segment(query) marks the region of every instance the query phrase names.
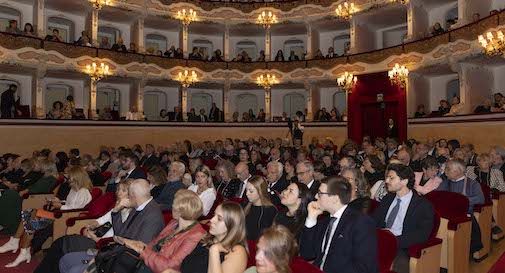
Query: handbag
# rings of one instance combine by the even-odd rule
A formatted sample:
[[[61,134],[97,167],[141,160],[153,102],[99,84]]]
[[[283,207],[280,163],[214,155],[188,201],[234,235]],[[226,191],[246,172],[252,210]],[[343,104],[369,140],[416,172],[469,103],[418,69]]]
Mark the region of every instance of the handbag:
[[[138,253],[133,250],[122,245],[116,244],[112,244],[107,246],[99,252],[95,258],[94,263],[90,263],[86,272],[106,273],[110,272],[121,273],[127,273],[136,272],[144,262],[140,258]]]
[[[95,235],[100,238],[104,236],[112,227],[112,226],[111,222],[107,222],[102,225],[94,229]]]

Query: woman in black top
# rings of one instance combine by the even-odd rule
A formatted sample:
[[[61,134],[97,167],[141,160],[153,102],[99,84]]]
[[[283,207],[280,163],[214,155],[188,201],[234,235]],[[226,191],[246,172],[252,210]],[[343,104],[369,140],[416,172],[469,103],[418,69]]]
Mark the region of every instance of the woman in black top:
[[[378,156],[374,155],[368,155],[366,159],[363,161],[364,175],[371,188],[377,181],[386,179],[385,178],[385,166],[379,158]]]
[[[246,194],[248,201],[245,206],[244,210],[246,217],[246,222],[247,240],[258,240],[263,230],[271,226],[277,213],[277,210],[270,200],[267,190],[268,184],[264,178],[260,176],[254,176],[248,180],[246,187]]]
[[[284,169],[286,174],[285,175],[287,181],[292,183],[297,182],[298,182],[298,178],[295,172],[296,164],[297,164],[295,159],[291,158],[285,162],[285,164]]]
[[[224,199],[230,199],[235,197],[238,193],[240,186],[242,182],[236,178],[235,179],[236,175],[234,169],[234,164],[228,160],[220,161],[216,167],[219,177],[216,181],[214,186],[218,194],[222,195]]]
[[[294,182],[289,185],[281,194],[281,203],[288,209],[279,212],[274,219],[274,223],[287,227],[293,234],[297,239],[300,232],[304,225],[307,215],[307,207],[312,197],[310,192],[307,186],[300,182]]]
[[[369,188],[368,184],[363,175],[360,169],[355,168],[353,169],[347,169],[343,171],[341,175],[348,180],[348,181],[352,186],[351,202],[347,205],[356,210],[363,212],[364,214],[368,214],[370,207],[371,200],[369,196],[370,196]]]

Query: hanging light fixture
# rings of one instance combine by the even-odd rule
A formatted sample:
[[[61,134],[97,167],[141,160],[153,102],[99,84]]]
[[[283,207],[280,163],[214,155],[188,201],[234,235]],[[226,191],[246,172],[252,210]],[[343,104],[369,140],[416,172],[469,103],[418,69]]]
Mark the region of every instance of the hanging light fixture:
[[[409,71],[404,65],[400,66],[397,62],[394,67],[388,72],[388,75],[392,84],[400,86],[401,88],[405,88],[408,77]]]
[[[187,71],[189,70],[184,69],[184,71],[180,71],[175,79],[176,81],[180,82],[183,87],[186,88],[197,82],[198,82],[198,77],[197,73],[193,70]]]
[[[112,75],[108,65],[102,63],[101,62],[99,66],[94,62],[90,65],[86,65],[86,68],[85,73],[89,75],[92,81],[96,83],[97,82],[106,77]]]
[[[275,75],[268,73],[264,74],[262,74],[257,77],[256,80],[257,85],[261,86],[262,87],[266,90],[270,90],[272,86],[279,83],[279,81],[276,77]]]
[[[183,24],[183,25],[187,26],[193,22],[197,20],[197,16],[196,11],[192,10],[194,9],[189,9],[189,11],[185,10],[187,9],[183,9],[178,11],[177,12],[176,19],[180,20]]]
[[[346,72],[336,79],[337,85],[347,92],[352,94],[352,90],[354,86],[357,81],[357,77],[355,76],[351,73]]]
[[[262,13],[258,15],[257,22],[257,23],[261,25],[266,29],[270,28],[272,24],[274,24],[278,23],[278,21],[277,16],[270,11],[267,12],[263,11],[262,11]]]
[[[478,40],[481,45],[483,48],[485,54],[489,56],[498,56],[503,54],[505,50],[505,39],[504,35],[502,31],[497,31],[496,36],[491,32],[487,32],[486,37],[483,36],[485,35],[479,35]]]
[[[109,5],[109,0],[89,0],[90,3],[93,7],[94,8],[98,10],[99,10],[104,6]]]
[[[355,3],[351,3],[345,2],[343,4],[339,4],[336,9],[335,12],[337,17],[340,17],[346,20],[349,20],[352,16],[353,14],[357,12],[357,10],[354,4]]]

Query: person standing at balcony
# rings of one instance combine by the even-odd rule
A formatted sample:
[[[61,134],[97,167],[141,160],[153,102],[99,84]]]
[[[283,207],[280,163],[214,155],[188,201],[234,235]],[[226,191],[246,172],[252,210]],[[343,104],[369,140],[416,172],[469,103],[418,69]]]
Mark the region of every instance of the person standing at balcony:
[[[34,37],[36,36],[34,29],[32,24],[28,23],[26,23],[24,27],[23,34],[24,35]]]
[[[326,58],[334,58],[339,56],[334,52],[334,48],[333,47],[329,47],[328,50],[328,55],[327,53]]]
[[[209,112],[209,118],[208,116],[209,121],[211,121],[215,122],[219,121],[219,118],[220,110],[216,105],[216,103],[212,103],[212,106]]]
[[[9,25],[5,30],[5,32],[13,34],[21,34],[21,32],[17,25],[17,21],[15,20],[9,20]]]
[[[59,31],[58,29],[54,28],[53,27],[52,34],[53,35],[47,35],[45,38],[45,40],[49,41],[60,42],[64,42],[62,37],[60,36]]]
[[[12,118],[15,116],[16,106],[19,102],[20,98],[19,97],[16,101],[15,94],[17,90],[17,86],[13,84],[11,84],[10,86],[9,84],[9,89],[3,92],[1,96],[0,101],[1,118]]]
[[[291,50],[290,53],[289,59],[287,60],[292,61],[299,61],[299,57],[297,56],[293,50]]]
[[[278,50],[275,58],[275,61],[285,61],[283,52],[282,50]]]
[[[201,108],[203,109],[200,109],[198,119],[199,122],[207,122],[209,121],[207,116],[205,114],[205,109]]]
[[[125,45],[124,46],[124,42],[122,38],[123,37],[119,37],[116,42],[112,47],[111,49],[115,51],[127,52],[128,51]]]
[[[266,59],[265,55],[265,51],[263,50],[262,49],[259,53],[259,56],[256,61],[259,62],[265,62],[265,57]]]
[[[72,119],[75,114],[75,103],[73,98],[74,97],[70,95],[65,99],[67,99],[65,103],[64,102],[63,113],[60,119]]]

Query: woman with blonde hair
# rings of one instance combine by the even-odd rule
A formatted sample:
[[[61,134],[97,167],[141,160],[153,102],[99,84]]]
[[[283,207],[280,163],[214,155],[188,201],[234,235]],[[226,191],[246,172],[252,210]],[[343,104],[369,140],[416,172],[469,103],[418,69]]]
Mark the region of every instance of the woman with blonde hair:
[[[210,170],[206,165],[201,165],[196,168],[195,173],[195,182],[197,183],[192,185],[187,189],[194,192],[198,195],[201,200],[203,204],[203,216],[207,216],[211,209],[216,199],[216,191],[213,184]]]
[[[260,236],[262,231],[272,225],[277,212],[277,210],[270,200],[268,192],[268,184],[264,178],[260,176],[254,176],[248,180],[246,187],[246,194],[248,201],[244,208],[244,210],[246,217],[246,222],[247,240],[257,240]]]
[[[291,232],[286,227],[279,225],[274,225],[264,231],[258,242],[256,256],[256,266],[248,269],[243,273],[291,273],[290,264],[298,251],[298,246],[296,241]]]
[[[0,253],[4,253],[10,251],[16,251],[21,246],[20,253],[14,261],[4,266],[6,267],[15,267],[24,262],[29,263],[31,260],[31,253],[30,251],[32,238],[35,231],[43,229],[52,224],[52,220],[48,219],[36,217],[38,209],[36,210],[26,210],[21,212],[22,221],[18,226],[15,236],[10,238],[8,242],[0,248]],[[68,173],[69,181],[71,189],[65,201],[62,201],[56,197],[54,197],[47,201],[50,203],[50,207],[62,210],[80,209],[86,206],[91,200],[90,190],[92,186],[91,181],[86,171],[79,166],[74,166],[69,169]]]

